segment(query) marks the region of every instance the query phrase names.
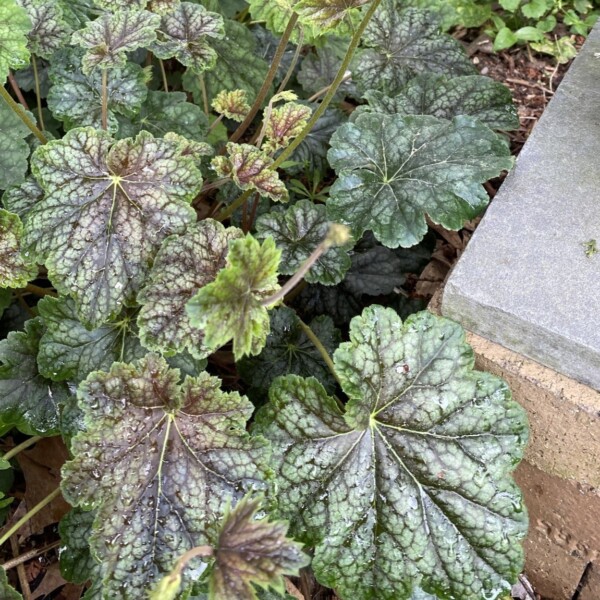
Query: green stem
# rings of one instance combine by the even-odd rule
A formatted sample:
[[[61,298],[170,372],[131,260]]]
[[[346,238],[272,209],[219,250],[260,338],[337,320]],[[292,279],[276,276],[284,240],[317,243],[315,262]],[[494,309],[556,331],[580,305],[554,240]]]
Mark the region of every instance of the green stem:
[[[0,95],[17,115],[36,137],[40,142],[42,144],[46,144],[48,140],[27,114],[21,105],[17,103],[3,86],[0,86]]]
[[[203,101],[203,109],[206,115],[208,116],[210,109],[209,105],[208,98],[207,90],[204,77],[202,74],[199,78],[200,87]]]
[[[254,190],[247,190],[242,194],[228,206],[223,209],[220,213],[213,217],[216,220],[221,222],[228,218],[240,207],[244,204],[246,200],[250,197]]]
[[[212,123],[208,129],[207,134],[207,135],[213,131],[216,126],[223,120],[224,116],[223,114],[220,114]]]
[[[34,516],[61,494],[61,489],[57,488],[29,511],[10,528],[0,539],[0,547],[25,524]]]
[[[345,76],[355,52],[359,44],[364,31],[374,13],[379,5],[381,0],[373,0],[371,5],[365,15],[353,36],[349,46],[335,78],[323,100],[310,119],[303,130],[292,142],[278,157],[270,168],[276,169],[287,160],[310,132],[320,117],[322,116],[334,97]]]
[[[167,77],[166,71],[164,63],[162,59],[159,59],[159,64],[161,72],[163,82],[164,90],[165,92],[169,92]]]
[[[287,45],[298,19],[298,15],[293,13],[283,34],[280,41],[266,77],[248,114],[244,120],[233,133],[230,139],[231,142],[237,142],[243,135],[250,125],[263,104],[273,81],[285,52]]]
[[[36,57],[33,53],[31,56],[34,78],[38,114],[39,124],[42,131],[45,130],[45,127],[43,119],[41,99],[41,90],[38,71],[37,65],[37,61]]]
[[[277,94],[284,90],[292,75],[298,62],[301,51],[303,46],[304,36],[304,28],[301,27],[299,31],[298,41],[294,55],[291,63],[285,76],[277,90],[276,93]]]
[[[327,366],[338,383],[341,387],[341,382],[335,369],[334,364],[326,349],[320,340],[310,327],[309,325],[304,322],[298,317],[299,323],[303,331],[317,349],[318,350]]]
[[[102,129],[107,130],[108,126],[108,71],[106,68],[102,70],[102,81],[101,79],[102,90],[101,120]]]
[[[1,458],[8,461],[18,454],[22,451],[33,445],[43,438],[40,436],[35,436],[30,438],[29,438],[20,444],[16,446],[9,451],[3,456]]]

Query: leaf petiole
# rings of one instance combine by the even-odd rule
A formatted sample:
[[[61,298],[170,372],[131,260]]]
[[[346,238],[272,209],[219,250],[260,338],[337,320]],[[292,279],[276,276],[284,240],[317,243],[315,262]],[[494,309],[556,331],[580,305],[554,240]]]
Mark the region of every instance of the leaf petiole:
[[[28,128],[34,134],[41,144],[46,144],[48,140],[34,122],[29,117],[21,105],[17,103],[3,86],[0,86],[0,95],[17,115]]]
[[[108,124],[107,122],[108,118],[108,72],[105,67],[102,71],[102,77],[101,84],[102,88],[101,95],[102,93],[101,119],[102,129],[107,131]]]
[[[32,53],[31,58],[33,70],[35,87],[37,106],[38,116],[40,128],[43,131],[45,127],[43,119],[41,99],[41,90],[36,56]]]
[[[35,436],[29,438],[20,444],[16,446],[9,451],[1,457],[3,460],[7,461],[13,458],[22,451],[28,448],[36,443],[43,438],[40,436]]]
[[[318,337],[313,331],[308,324],[307,324],[298,317],[298,319],[300,326],[306,335],[317,349],[327,366],[339,385],[341,386],[341,382],[337,373],[333,362],[326,349]]]

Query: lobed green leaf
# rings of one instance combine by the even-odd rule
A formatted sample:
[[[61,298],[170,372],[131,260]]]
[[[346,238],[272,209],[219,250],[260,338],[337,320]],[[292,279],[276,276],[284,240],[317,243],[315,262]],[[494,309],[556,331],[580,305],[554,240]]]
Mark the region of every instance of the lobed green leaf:
[[[0,288],[18,288],[25,287],[29,281],[35,278],[37,274],[37,266],[29,260],[21,251],[21,247],[23,231],[23,226],[18,215],[2,209],[0,209]]]
[[[27,35],[31,29],[32,24],[26,10],[17,4],[15,0],[4,0],[0,5],[0,84],[4,84],[11,68],[18,69],[29,65],[30,54],[27,45]]]

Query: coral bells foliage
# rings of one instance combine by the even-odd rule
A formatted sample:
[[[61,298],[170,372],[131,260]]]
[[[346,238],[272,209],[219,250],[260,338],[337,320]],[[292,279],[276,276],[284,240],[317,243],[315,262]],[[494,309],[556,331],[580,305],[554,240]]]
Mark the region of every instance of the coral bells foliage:
[[[27,436],[62,436],[71,456],[62,468],[60,491],[72,508],[59,524],[62,576],[83,588],[84,599],[123,600],[194,598],[241,600],[285,598],[302,567],[343,600],[476,599],[502,596],[522,568],[527,515],[510,474],[521,458],[528,433],[526,418],[501,379],[474,370],[473,355],[458,324],[427,313],[406,283],[428,264],[434,246],[427,222],[457,230],[489,201],[482,184],[513,165],[502,131],[519,125],[506,88],[476,74],[461,45],[443,31],[438,13],[403,7],[401,0],[197,0],[189,3],[176,0],[0,0],[0,404],[0,434],[27,440]],[[19,599],[18,582],[0,570],[0,597]]]

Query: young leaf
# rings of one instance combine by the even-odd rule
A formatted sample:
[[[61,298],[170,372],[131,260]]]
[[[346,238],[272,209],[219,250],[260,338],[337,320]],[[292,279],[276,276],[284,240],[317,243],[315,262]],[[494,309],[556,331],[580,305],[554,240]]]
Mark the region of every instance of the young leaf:
[[[214,98],[211,104],[212,108],[218,113],[223,115],[228,118],[239,122],[243,121],[250,110],[250,106],[247,100],[247,94],[246,90],[241,89],[231,91],[223,90]]]
[[[527,518],[520,492],[509,474],[521,457],[528,436],[526,413],[512,400],[505,382],[489,374],[473,371],[473,354],[459,325],[426,312],[411,316],[404,325],[394,310],[373,306],[351,321],[350,342],[341,345],[334,355],[336,370],[349,400],[344,413],[316,380],[290,376],[279,379],[271,389],[271,403],[259,413],[257,432],[264,433],[274,446],[273,458],[277,461],[279,506],[282,516],[292,521],[292,530],[304,542],[316,545],[313,568],[320,583],[333,588],[343,600],[409,599],[414,586],[445,597],[475,600],[508,587],[522,569],[523,555],[519,542],[527,532]]]
[[[288,526],[285,522],[271,522],[264,519],[259,519],[257,514],[261,504],[260,499],[245,497],[225,517],[214,553],[215,563],[210,578],[210,595],[213,600],[258,600],[252,583],[266,589],[271,587],[280,593],[286,592],[282,574],[296,575],[299,569],[310,562],[309,557],[302,552],[301,545],[286,537]]]
[[[149,5],[149,10],[155,13],[162,15],[168,13],[172,11],[180,5],[180,0],[150,0]]]
[[[71,29],[64,19],[61,5],[54,0],[16,0],[28,12],[33,28],[28,32],[29,48],[32,53],[42,58],[49,59],[55,51],[62,47],[71,33]]]
[[[74,33],[72,37],[72,43],[86,49],[86,53],[83,59],[83,73],[89,75],[95,66],[104,69],[126,66],[126,53],[133,51],[141,47],[146,47],[156,40],[156,30],[160,23],[159,16],[144,10],[121,10],[113,13],[104,13],[97,19],[88,23],[85,28]]]
[[[365,94],[368,104],[360,107],[352,114],[352,120],[364,112],[373,112],[387,114],[418,115],[429,115],[445,119],[451,119],[460,115],[467,115],[477,119],[492,129],[509,130],[518,128],[519,120],[510,91],[505,85],[479,75],[449,78],[444,76],[428,73],[410,80],[395,96],[389,97],[378,91],[370,91]]]
[[[39,372],[36,360],[39,347],[39,342],[44,330],[42,321],[38,318],[26,321],[24,332],[11,332],[6,339],[0,341],[0,430],[12,426],[29,435],[55,435],[58,431],[58,405],[68,397],[68,390],[65,384],[52,382],[44,378]]]
[[[138,317],[141,341],[149,349],[170,354],[182,352],[186,348],[196,357],[203,358],[209,355],[215,349],[206,345],[202,329],[192,325],[186,310],[186,304],[201,288],[215,280],[219,271],[225,266],[229,242],[244,235],[238,228],[226,228],[216,221],[208,219],[188,228],[184,235],[168,237],[163,244],[154,262],[147,285],[138,296],[138,302],[143,305]]]
[[[23,600],[23,596],[19,593],[9,584],[5,569],[0,566],[0,595],[3,600]],[[0,15],[1,18],[1,12]]]
[[[47,266],[53,283],[76,300],[79,315],[86,326],[95,327],[120,312],[123,303],[132,300],[148,272],[149,265],[164,238],[173,233],[180,232],[197,218],[189,203],[200,188],[202,180],[193,157],[182,155],[182,146],[168,140],[154,138],[148,132],[142,132],[135,138],[115,142],[107,133],[88,128],[70,130],[63,139],[52,141],[36,150],[32,159],[33,172],[46,193],[45,197],[32,208],[25,226],[27,239],[37,255]]]
[[[281,106],[276,107],[272,109],[267,120],[265,132],[266,136],[266,141],[262,148],[267,153],[272,154],[285,147],[296,137],[302,132],[312,113],[311,109],[307,106],[294,102],[287,102]]]
[[[220,177],[231,177],[237,186],[243,190],[256,190],[260,195],[268,197],[275,201],[284,202],[288,200],[288,193],[284,183],[280,179],[278,173],[270,168],[274,160],[264,152],[249,144],[243,144],[227,143],[226,147],[228,156],[218,156],[213,159],[211,164]]]
[[[330,225],[326,215],[326,207],[306,200],[301,200],[283,212],[272,211],[258,218],[256,225],[257,239],[264,239],[269,236],[273,237],[282,254],[280,273],[287,275],[291,275],[296,272],[303,263],[323,240],[327,234]],[[347,247],[332,247],[320,257],[305,276],[306,281],[310,283],[322,283],[326,285],[334,285],[341,282],[351,265]]]
[[[244,358],[238,365],[238,372],[249,387],[248,396],[257,402],[263,403],[268,396],[268,391],[274,379],[282,375],[293,374],[307,377],[315,376],[331,394],[334,390],[337,383],[325,363],[320,353],[301,327],[299,318],[292,309],[283,306],[270,312],[270,332],[267,338],[265,347],[258,356]],[[310,328],[331,355],[340,341],[340,334],[328,316],[321,316],[310,322]]]
[[[218,13],[208,12],[204,6],[187,2],[181,2],[173,11],[163,15],[158,31],[158,38],[152,48],[157,57],[164,59],[174,57],[196,75],[213,68],[216,62],[217,54],[208,42],[208,38],[224,38],[224,25],[223,18]]]
[[[327,31],[336,27],[350,12],[354,12],[359,8],[369,2],[369,0],[301,0],[295,4],[294,9],[300,16],[300,20],[305,24],[311,25],[323,32]]]
[[[204,343],[210,347],[220,347],[233,339],[233,352],[236,360],[245,355],[257,355],[265,345],[270,328],[268,309],[261,304],[261,300],[268,298],[278,291],[277,274],[281,253],[276,247],[273,238],[268,238],[261,244],[249,234],[245,238],[230,241],[226,267],[219,272],[214,282],[203,287],[187,304],[187,308],[191,325],[204,330],[205,337]]]
[[[263,438],[249,436],[244,427],[253,409],[251,403],[236,393],[221,392],[219,380],[205,373],[178,384],[179,371],[169,369],[164,359],[151,354],[135,364],[114,363],[109,372],[93,372],[79,388],[79,400],[87,429],[72,440],[73,459],[63,467],[63,494],[75,506],[98,509],[90,541],[93,554],[101,561],[105,597],[135,600],[161,575],[170,570],[178,556],[191,548],[208,543],[207,528],[221,519],[228,503],[242,497],[244,488],[264,486],[268,448]],[[187,572],[184,576],[186,588],[190,578]]]
[[[363,38],[363,44],[369,48],[359,53],[356,58],[353,74],[362,90],[376,89],[391,95],[404,86],[411,77],[424,72],[447,74],[452,76],[475,74],[475,69],[460,43],[447,34],[440,33],[440,21],[434,14],[411,8],[401,10],[402,0],[383,0],[366,29]]]
[[[212,38],[210,47],[215,51],[217,58],[214,68],[203,73],[203,78],[207,96],[209,101],[213,99],[223,90],[231,91],[238,89],[245,90],[251,99],[255,97],[262,84],[269,68],[268,63],[255,52],[256,42],[254,37],[247,27],[240,23],[230,20],[225,20],[225,37],[221,39]],[[189,69],[184,74],[182,80],[185,89],[193,93],[195,102],[200,106],[203,102],[203,93],[201,89],[198,75],[193,70]]]
[[[82,381],[91,372],[97,370],[108,370],[114,361],[129,362],[140,358],[146,354],[132,328],[134,320],[126,314],[120,321],[103,325],[96,329],[88,330],[78,319],[74,301],[68,298],[44,298],[37,305],[38,311],[44,322],[46,330],[40,341],[38,357],[38,365],[42,375],[55,381]]]
[[[15,0],[4,0],[0,5],[0,86],[4,84],[11,68],[17,69],[25,67],[29,64],[30,55],[27,45],[27,35],[31,28],[32,24],[26,10],[17,4]]]
[[[373,230],[376,238],[389,247],[409,247],[419,242],[427,232],[426,216],[450,229],[459,229],[465,221],[476,216],[489,201],[488,195],[480,184],[512,166],[513,162],[507,143],[481,123],[469,117],[457,117],[450,122],[427,116],[414,116],[363,114],[355,122],[342,125],[332,138],[328,159],[340,176],[330,190],[331,197],[327,205],[329,219],[350,225],[357,238],[367,229]]]
[[[78,508],[74,508],[62,518],[59,524],[59,534],[61,539],[60,566],[61,575],[67,581],[79,584],[99,578],[101,574],[100,564],[95,560],[90,551],[90,537],[92,533],[95,516],[94,511],[84,511]]]
[[[203,140],[208,130],[208,119],[200,107],[186,101],[186,93],[180,92],[150,91],[146,100],[142,106],[139,114],[129,121],[122,119],[118,137],[133,137],[143,130],[150,131],[155,137],[162,137],[170,132],[178,134],[192,140]]]
[[[298,0],[247,0],[250,7],[250,11],[253,21],[263,22],[266,28],[277,36],[281,36],[285,30],[290,20],[294,13]],[[312,43],[318,35],[318,31],[314,31],[310,23],[305,25],[304,40],[305,43]],[[297,27],[290,38],[293,43],[298,40],[298,28]]]
[[[102,96],[102,78],[100,70],[94,70],[88,75],[83,74],[81,68],[83,52],[79,49],[67,48],[56,53],[49,74],[52,84],[47,98],[48,106],[55,117],[63,122],[66,130],[81,126],[101,128]],[[152,75],[149,68],[144,69],[134,63],[128,63],[122,68],[116,68],[111,71],[107,87],[108,129],[112,134],[118,130],[117,114],[132,117],[139,112],[148,92],[147,85]]]
[[[37,273],[37,266],[26,260],[21,251],[21,240],[23,232],[23,226],[20,219],[16,214],[0,209],[0,288],[20,288],[26,286],[28,282],[36,277]]]
[[[11,186],[20,184],[24,180],[27,171],[30,148],[26,140],[31,132],[17,115],[8,105],[4,99],[0,99],[0,189],[5,189]]]

